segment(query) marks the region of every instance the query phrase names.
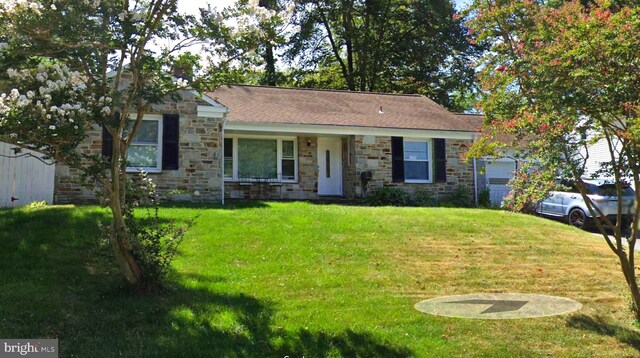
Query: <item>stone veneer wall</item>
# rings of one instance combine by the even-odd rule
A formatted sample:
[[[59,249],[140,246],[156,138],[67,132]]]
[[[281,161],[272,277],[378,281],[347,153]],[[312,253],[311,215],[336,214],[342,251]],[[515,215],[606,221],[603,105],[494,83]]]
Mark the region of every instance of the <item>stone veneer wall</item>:
[[[355,151],[353,149],[355,145],[355,136],[351,135],[343,138],[343,194],[345,198],[357,198],[356,191],[357,186],[360,184],[360,173],[356,171]]]
[[[220,166],[221,148],[220,137],[221,119],[197,117],[197,110],[198,100],[189,92],[183,92],[183,99],[179,102],[169,102],[154,106],[149,114],[180,114],[179,159],[179,170],[164,170],[160,173],[149,173],[150,177],[157,183],[159,194],[163,195],[173,190],[181,190],[190,195],[193,201],[200,202],[208,202],[217,201],[221,198],[222,172]],[[72,203],[95,202],[95,197],[91,191],[80,186],[77,181],[79,172],[60,163],[56,168],[54,192],[54,203]],[[86,154],[100,154],[102,144],[101,131],[98,127],[89,137],[86,141],[79,146],[79,150]]]
[[[283,183],[280,185],[272,185],[260,183],[249,183],[225,182],[225,197],[233,199],[259,199],[263,198],[280,199],[317,199],[318,172],[317,165],[317,138],[299,136],[298,139],[298,183]]]
[[[391,137],[371,136],[357,136],[352,136],[353,144],[352,149],[355,160],[355,175],[345,176],[345,198],[363,198],[363,192],[360,180],[360,173],[367,170],[372,170],[373,178],[367,185],[367,192],[371,192],[384,186],[398,187],[411,193],[418,191],[427,191],[438,197],[451,193],[459,186],[466,186],[472,196],[474,189],[473,163],[464,161],[465,155],[473,141],[469,140],[460,140],[446,139],[447,177],[447,182],[425,184],[409,183],[393,183],[392,178]]]

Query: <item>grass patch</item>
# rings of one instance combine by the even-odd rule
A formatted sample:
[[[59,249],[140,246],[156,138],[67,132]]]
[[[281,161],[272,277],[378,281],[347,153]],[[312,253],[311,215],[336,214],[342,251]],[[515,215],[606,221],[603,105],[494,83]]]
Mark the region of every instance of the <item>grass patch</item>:
[[[376,208],[295,203],[258,203],[228,208],[170,207],[161,211],[161,216],[184,221],[198,212],[203,213],[181,246],[167,292],[159,296],[132,296],[120,289],[122,283],[108,252],[97,249],[97,221],[108,220],[107,211],[94,207],[59,207],[0,211],[0,284],[0,338],[60,338],[61,356],[156,356],[179,357],[208,356],[479,356],[632,356],[640,354],[640,337],[628,311],[624,282],[615,258],[601,239],[562,224],[538,218],[492,210],[430,208]],[[469,320],[425,315],[413,309],[415,302],[436,296],[479,292],[520,292],[564,296],[583,303],[583,309],[570,315],[520,320]]]

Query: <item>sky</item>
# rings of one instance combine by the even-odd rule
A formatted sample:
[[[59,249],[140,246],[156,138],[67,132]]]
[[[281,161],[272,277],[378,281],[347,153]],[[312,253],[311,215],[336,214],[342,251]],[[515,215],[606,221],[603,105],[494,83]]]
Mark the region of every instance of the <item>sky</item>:
[[[197,14],[200,7],[206,7],[206,4],[211,4],[218,8],[222,8],[233,4],[236,0],[179,0],[179,6],[180,10],[192,14]],[[460,9],[469,3],[472,0],[454,0],[454,3],[458,9]]]
[[[235,2],[234,0],[179,0],[179,7],[180,11],[185,12],[191,14],[198,14],[198,9],[201,8],[206,7],[207,4],[212,4],[214,7],[221,8],[227,7]]]
[[[194,15],[199,15],[199,8],[207,7],[207,3],[219,9],[232,5],[237,0],[179,0],[178,5],[180,12],[186,13]],[[458,10],[459,10],[471,2],[473,0],[454,0],[454,4]],[[190,51],[198,52],[203,51],[195,48]],[[171,41],[169,43],[165,45],[170,45]]]

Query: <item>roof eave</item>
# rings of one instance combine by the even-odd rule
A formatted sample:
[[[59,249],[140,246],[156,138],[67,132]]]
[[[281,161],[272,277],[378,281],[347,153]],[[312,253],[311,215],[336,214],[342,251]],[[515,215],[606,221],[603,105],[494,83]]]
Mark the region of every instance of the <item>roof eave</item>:
[[[473,139],[481,134],[477,131],[436,129],[406,128],[378,127],[359,126],[324,124],[290,123],[270,123],[260,122],[238,121],[230,120],[226,122],[225,130],[261,132],[298,133],[302,134],[331,135],[363,135],[386,136],[396,136],[457,139]]]

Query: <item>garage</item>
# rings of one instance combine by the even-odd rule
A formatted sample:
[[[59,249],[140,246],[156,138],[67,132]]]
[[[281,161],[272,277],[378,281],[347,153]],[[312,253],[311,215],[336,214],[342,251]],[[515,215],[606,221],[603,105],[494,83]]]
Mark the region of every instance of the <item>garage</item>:
[[[507,185],[509,181],[513,176],[514,169],[517,169],[517,163],[515,160],[507,158],[500,158],[502,159],[491,160],[487,160],[484,165],[484,183],[484,187],[489,188],[491,204],[494,205],[500,205],[505,197],[508,195],[511,190]]]

